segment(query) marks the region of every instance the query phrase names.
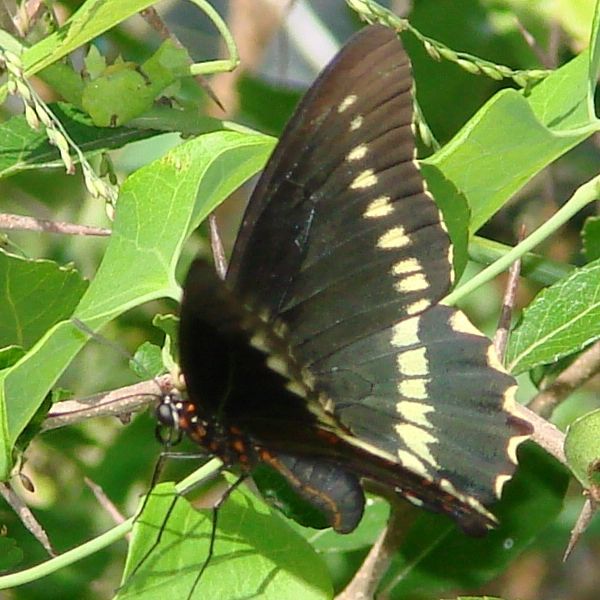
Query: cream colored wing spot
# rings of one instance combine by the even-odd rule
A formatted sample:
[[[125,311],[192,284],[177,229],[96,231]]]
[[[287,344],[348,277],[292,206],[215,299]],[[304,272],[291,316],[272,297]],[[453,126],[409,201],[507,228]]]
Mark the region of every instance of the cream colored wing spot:
[[[429,420],[427,415],[435,411],[434,407],[425,403],[402,400],[396,404],[396,409],[399,415],[406,420],[411,422],[416,425],[429,429],[433,428],[432,424]]]
[[[287,390],[296,395],[302,398],[307,398],[307,394],[305,388],[299,383],[294,381],[290,381],[285,386]]]
[[[394,287],[398,292],[402,292],[404,293],[422,291],[429,288],[429,284],[424,274],[420,272],[404,278],[395,283]]]
[[[438,209],[439,224],[443,231],[448,234],[448,230],[442,214]],[[429,192],[427,189],[426,194],[430,197],[432,201],[435,201],[433,197]]]
[[[424,312],[428,308],[431,306],[431,301],[427,299],[422,299],[407,306],[405,310],[407,315],[412,315]]]
[[[411,350],[405,351],[397,355],[397,365],[400,372],[404,375],[409,377],[416,376],[421,376],[428,375],[429,371],[429,366],[427,358],[425,346]]]
[[[424,463],[420,460],[413,454],[405,450],[398,450],[397,453],[402,466],[428,479],[431,477]]]
[[[507,446],[507,455],[511,463],[518,465],[517,454],[517,449],[521,443],[529,439],[530,435],[523,435],[521,436],[515,436],[510,439]]]
[[[454,253],[454,249],[452,245],[450,244],[448,248],[448,259],[447,259],[450,266],[449,273],[450,281],[451,285],[454,282],[455,278],[455,274],[453,266]]]
[[[354,104],[357,100],[357,95],[353,94],[346,96],[342,101],[338,107],[338,113],[342,113]]]
[[[470,335],[483,336],[483,335],[469,320],[464,313],[460,311],[456,311],[450,318],[449,325],[453,331],[457,333],[461,333]]]
[[[278,338],[284,338],[288,333],[288,327],[286,323],[279,319],[278,319],[273,323],[272,330]]]
[[[441,478],[438,483],[440,489],[453,496],[475,509],[479,512],[491,518],[492,521],[496,521],[496,518],[477,500],[474,497],[465,495],[459,492],[453,484],[447,478]]]
[[[368,146],[365,144],[361,144],[353,149],[346,155],[346,160],[351,161],[355,161],[363,159],[367,155],[368,151]]]
[[[362,115],[358,115],[351,121],[350,126],[350,131],[355,131],[359,129],[362,125],[364,120],[364,118]]]
[[[502,408],[510,414],[515,414],[516,398],[516,393],[518,388],[515,384],[506,389],[503,396],[503,401]]]
[[[277,373],[286,377],[290,377],[288,365],[284,360],[277,356],[272,355],[267,358],[266,363],[269,368]]]
[[[486,357],[488,366],[496,370],[504,373],[506,371],[499,359],[494,346],[491,343],[487,350]]]
[[[264,323],[268,323],[270,320],[271,316],[269,311],[265,309],[260,309],[257,313],[260,320],[264,322]]]
[[[405,247],[410,244],[410,237],[406,234],[405,230],[402,226],[398,226],[389,230],[380,237],[377,242],[377,247],[383,249],[396,249]]]
[[[403,497],[407,500],[412,504],[417,507],[421,508],[424,504],[424,502],[415,496],[411,494],[404,492]]]
[[[363,214],[364,218],[378,218],[387,216],[392,213],[394,209],[391,203],[391,197],[383,195],[370,202]]]
[[[253,335],[250,339],[250,345],[260,351],[266,353],[268,353],[270,350],[266,336],[260,331]]]
[[[312,372],[306,368],[301,369],[301,375],[303,384],[310,390],[314,390],[315,384],[315,378]]]
[[[398,348],[412,346],[420,343],[418,335],[420,317],[415,317],[403,320],[393,326],[391,344]]]
[[[392,270],[392,274],[396,276],[419,271],[423,268],[417,258],[409,258],[401,261],[393,265]]]
[[[325,411],[331,414],[334,414],[335,405],[332,399],[324,393],[322,391],[318,396],[318,400],[321,405]]]
[[[494,492],[499,499],[501,496],[504,485],[512,478],[510,475],[502,474],[497,476],[494,485]]]
[[[350,188],[354,190],[359,189],[367,189],[373,186],[377,183],[378,179],[373,169],[366,169],[357,175],[350,185]]]
[[[427,399],[427,385],[429,380],[425,378],[417,378],[415,379],[408,379],[401,381],[398,385],[398,391],[403,397],[418,400]]]
[[[433,456],[429,447],[432,444],[436,442],[436,438],[428,432],[415,425],[407,423],[396,425],[395,429],[402,440],[419,458],[435,468],[439,468],[439,465]]]

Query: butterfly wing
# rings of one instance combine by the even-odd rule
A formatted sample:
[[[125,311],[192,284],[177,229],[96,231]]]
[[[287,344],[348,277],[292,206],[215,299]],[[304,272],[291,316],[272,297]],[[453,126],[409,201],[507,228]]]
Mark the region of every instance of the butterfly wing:
[[[529,431],[512,413],[514,382],[496,361],[490,343],[459,311],[438,304],[452,281],[452,250],[442,216],[424,184],[415,157],[410,63],[394,31],[373,25],[355,36],[318,78],[293,115],[250,200],[234,248],[223,297],[214,300],[216,320],[225,320],[229,338],[223,349],[223,365],[235,354],[236,368],[228,370],[226,400],[212,408],[267,448],[295,457],[323,458],[351,472],[394,486],[412,502],[451,515],[465,529],[477,534],[494,522],[486,508],[515,469],[515,447]],[[190,346],[200,346],[199,337],[183,331],[187,313],[200,314],[211,294],[196,290],[199,273],[189,275],[182,311],[182,337],[190,338]],[[192,364],[186,367],[184,357],[200,350],[181,350],[190,397],[203,398]],[[296,474],[301,480],[307,472],[304,463]]]

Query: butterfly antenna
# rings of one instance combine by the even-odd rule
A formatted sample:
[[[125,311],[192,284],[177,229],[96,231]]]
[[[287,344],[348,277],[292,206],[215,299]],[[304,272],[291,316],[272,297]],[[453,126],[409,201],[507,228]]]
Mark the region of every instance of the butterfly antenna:
[[[148,379],[152,379],[156,382],[161,395],[164,393],[156,378],[152,375],[142,363],[120,345],[109,339],[97,333],[77,317],[71,317],[71,320],[75,326],[95,341],[114,350],[123,357],[137,366],[140,371],[146,375]]]

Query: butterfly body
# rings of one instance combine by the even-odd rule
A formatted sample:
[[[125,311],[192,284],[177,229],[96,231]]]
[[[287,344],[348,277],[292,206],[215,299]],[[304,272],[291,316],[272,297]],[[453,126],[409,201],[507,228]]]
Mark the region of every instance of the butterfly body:
[[[512,473],[516,464],[515,446],[527,436],[528,426],[512,414],[513,381],[494,357],[490,342],[457,310],[438,304],[452,283],[452,249],[443,219],[421,176],[414,154],[411,65],[394,31],[374,25],[357,34],[324,71],[297,108],[249,201],[224,283],[203,261],[195,260],[185,281],[180,323],[180,357],[188,395],[173,410],[179,428],[208,451],[247,473],[264,464],[281,473],[299,495],[323,513],[328,523],[341,533],[354,530],[365,507],[361,480],[375,480],[419,506],[451,516],[467,533],[482,534],[496,523],[488,508]]]

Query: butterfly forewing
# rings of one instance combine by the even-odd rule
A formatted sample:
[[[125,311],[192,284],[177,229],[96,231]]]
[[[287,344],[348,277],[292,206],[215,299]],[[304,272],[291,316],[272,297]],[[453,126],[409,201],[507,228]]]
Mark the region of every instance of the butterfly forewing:
[[[513,381],[496,362],[490,342],[458,311],[439,304],[452,282],[452,250],[443,219],[422,178],[414,154],[412,78],[408,58],[394,32],[381,26],[370,26],[354,37],[318,78],[293,115],[250,200],[235,245],[225,286],[200,261],[193,264],[185,284],[181,318],[181,360],[190,398],[182,428],[229,462],[239,461],[249,468],[261,460],[282,472],[299,493],[325,512],[330,523],[343,532],[351,529],[360,517],[363,499],[354,482],[360,476],[384,483],[416,504],[452,516],[467,532],[480,533],[495,522],[486,508],[515,469],[515,447],[529,429],[511,414]],[[199,413],[221,437],[218,443],[192,421]],[[352,491],[350,505],[345,505],[339,481]]]
[[[415,161],[412,127],[412,81],[408,59],[394,33],[383,27],[371,27],[358,34],[327,67],[301,103],[285,131],[249,203],[234,250],[227,279],[229,284],[245,301],[276,316],[284,313],[295,345],[310,341],[336,324],[341,324],[330,336],[340,345],[441,299],[450,282],[449,242],[435,203],[425,192]],[[327,339],[318,345],[331,347]]]

